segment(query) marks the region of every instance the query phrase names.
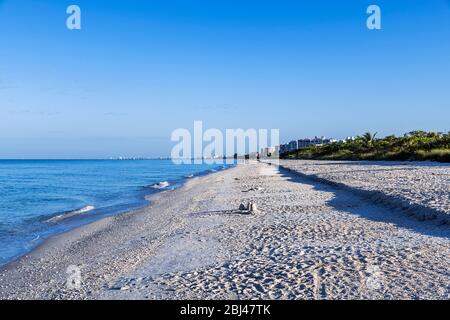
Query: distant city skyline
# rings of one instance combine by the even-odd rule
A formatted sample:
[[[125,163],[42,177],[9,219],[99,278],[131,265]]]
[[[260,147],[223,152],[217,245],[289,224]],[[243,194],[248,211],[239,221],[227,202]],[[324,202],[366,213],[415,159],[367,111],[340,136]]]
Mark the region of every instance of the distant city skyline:
[[[173,144],[170,140],[171,132],[178,128],[192,128],[193,121],[202,120],[207,127],[223,130],[230,128],[280,129],[280,142],[317,135],[339,139],[377,131],[380,137],[392,134],[401,135],[412,130],[447,131],[450,114],[449,74],[450,70],[450,8],[448,0],[426,1],[417,0],[379,1],[258,1],[254,0],[180,1],[106,1],[84,0],[63,1],[43,0],[34,2],[3,0],[0,4],[0,35],[3,44],[0,57],[0,158],[65,159],[124,157],[144,157],[153,158],[169,156]],[[381,8],[382,30],[370,30],[366,27],[367,9],[373,3]],[[67,7],[73,3],[81,8],[81,30],[67,30]]]

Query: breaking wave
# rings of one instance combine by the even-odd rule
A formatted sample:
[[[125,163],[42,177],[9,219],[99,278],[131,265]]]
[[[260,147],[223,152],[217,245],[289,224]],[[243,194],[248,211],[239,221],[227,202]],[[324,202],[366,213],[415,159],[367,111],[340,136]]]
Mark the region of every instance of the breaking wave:
[[[162,182],[157,183],[151,186],[152,188],[157,189],[162,189],[167,188],[170,184],[170,183],[166,181],[162,181]]]
[[[94,210],[96,208],[93,206],[89,205],[72,211],[69,211],[61,213],[47,220],[46,221],[46,222],[51,223],[55,223],[60,222],[68,218],[87,212]]]

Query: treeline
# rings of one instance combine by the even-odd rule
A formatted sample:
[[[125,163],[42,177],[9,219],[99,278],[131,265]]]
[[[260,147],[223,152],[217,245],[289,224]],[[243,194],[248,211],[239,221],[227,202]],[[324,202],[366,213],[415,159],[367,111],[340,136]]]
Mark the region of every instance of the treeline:
[[[281,158],[288,159],[307,159],[330,160],[379,160],[402,161],[423,161],[428,160],[442,162],[450,162],[450,133],[441,133],[418,131],[413,131],[399,137],[393,135],[382,138],[377,138],[377,134],[367,133],[352,140],[342,141],[325,145],[311,146],[286,153],[281,155]]]

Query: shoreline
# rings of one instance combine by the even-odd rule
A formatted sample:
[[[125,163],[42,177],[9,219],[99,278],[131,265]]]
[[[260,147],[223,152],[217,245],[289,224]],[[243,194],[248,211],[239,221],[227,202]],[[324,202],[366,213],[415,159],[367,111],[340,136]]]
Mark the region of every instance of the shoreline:
[[[65,226],[48,233],[44,232],[44,236],[38,235],[38,239],[32,241],[38,241],[37,244],[31,245],[25,250],[12,257],[7,261],[0,264],[0,271],[6,268],[11,264],[45,244],[46,241],[76,229],[83,227],[101,220],[116,216],[135,212],[146,208],[151,205],[151,198],[157,194],[175,190],[181,187],[189,181],[195,178],[206,176],[210,174],[232,168],[232,166],[216,168],[206,170],[187,176],[183,176],[178,179],[169,181],[169,185],[161,188],[153,188],[154,184],[141,186],[139,193],[141,204],[136,203],[126,208],[119,206],[115,208],[95,208],[87,215],[82,212],[79,214],[64,216],[66,214],[82,210],[71,210],[59,213],[55,213],[43,223],[49,224],[48,229],[62,223]],[[52,222],[56,218],[57,222]],[[98,161],[103,161],[99,159]]]
[[[416,299],[447,299],[450,280],[448,269],[450,250],[450,233],[447,226],[438,226],[428,221],[419,221],[377,204],[340,187],[313,181],[266,164],[253,162],[188,180],[183,186],[170,192],[162,192],[151,196],[152,204],[136,211],[99,220],[50,239],[46,243],[0,272],[0,298],[5,299]],[[82,285],[78,289],[67,288],[68,266],[77,266],[81,269]],[[254,201],[258,207],[257,214],[229,214],[230,209],[238,209],[240,202]],[[371,286],[375,276],[377,286]]]
[[[70,251],[69,247],[73,244],[77,246],[79,242],[86,240],[92,244],[88,238],[94,234],[102,235],[111,232],[114,236],[119,232],[127,229],[126,221],[130,221],[134,220],[135,224],[147,218],[153,219],[147,216],[148,212],[153,213],[163,206],[166,201],[179,198],[179,193],[185,194],[189,190],[191,185],[198,185],[203,183],[202,180],[213,179],[214,175],[219,175],[236,167],[236,165],[215,171],[208,170],[202,174],[194,176],[190,178],[185,178],[183,183],[177,188],[169,190],[161,190],[144,197],[150,203],[142,208],[104,217],[51,236],[45,239],[35,247],[33,249],[0,267],[0,299],[12,299],[17,298],[22,299],[21,294],[21,290],[30,286],[34,287],[36,283],[40,283],[45,286],[44,282],[59,282],[60,288],[64,288],[66,283],[66,267],[73,265],[79,265],[75,262],[64,266],[65,268],[52,267],[51,265],[58,262],[53,255],[60,255],[58,251],[65,250]],[[53,276],[42,278],[40,277],[45,269],[45,265],[52,269],[58,269],[54,276],[55,280],[50,280]],[[38,273],[38,279],[28,280],[21,277],[31,269]],[[43,299],[39,296],[45,289],[36,295],[26,292],[24,299]],[[158,216],[160,224],[170,229],[170,223],[164,223],[165,217]],[[76,292],[73,298],[78,299],[84,295],[80,292]],[[18,288],[11,290],[11,284],[16,284]],[[10,293],[4,290],[5,287],[10,289]],[[8,284],[4,285],[4,281],[6,277]],[[47,297],[45,299],[52,299],[57,297]],[[93,251],[98,251],[98,246]],[[171,219],[177,219],[172,216]],[[38,270],[36,271],[36,263]]]

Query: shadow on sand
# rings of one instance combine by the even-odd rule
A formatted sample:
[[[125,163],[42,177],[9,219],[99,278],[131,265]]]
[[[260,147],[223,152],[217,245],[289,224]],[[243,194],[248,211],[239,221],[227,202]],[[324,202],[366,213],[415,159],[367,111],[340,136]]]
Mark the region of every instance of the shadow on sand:
[[[388,161],[378,160],[380,161],[372,160],[319,160],[314,160],[314,166],[345,165],[352,165],[357,166],[366,165],[381,167],[400,167],[397,169],[408,169],[413,170],[415,169],[407,166],[422,167],[445,167],[450,168],[450,163],[437,162],[429,161],[411,161],[413,162],[405,161]],[[298,161],[300,160],[290,160],[292,161]],[[285,162],[286,161],[290,161],[288,158]],[[364,169],[360,171],[365,171]],[[401,168],[406,167],[408,168]]]
[[[443,238],[450,239],[450,226],[449,215],[444,212],[418,205],[411,206],[406,200],[399,197],[391,196],[378,191],[366,191],[343,184],[334,182],[320,178],[314,175],[308,175],[279,166],[279,170],[280,174],[292,182],[311,185],[315,190],[325,192],[333,193],[333,198],[327,204],[339,211],[357,215],[373,221],[389,223],[424,235]],[[354,202],[358,204],[368,204],[374,206],[374,210],[367,210],[367,205],[356,205],[347,202],[350,196],[354,197]]]

